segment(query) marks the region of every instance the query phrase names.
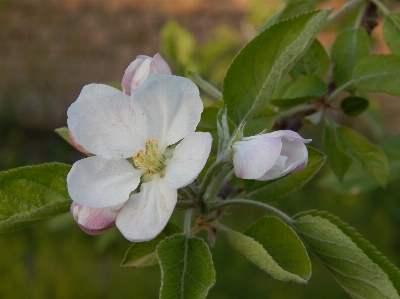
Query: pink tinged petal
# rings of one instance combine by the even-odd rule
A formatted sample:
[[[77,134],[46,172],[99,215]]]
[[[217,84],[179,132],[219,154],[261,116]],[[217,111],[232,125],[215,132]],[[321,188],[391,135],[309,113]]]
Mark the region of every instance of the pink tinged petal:
[[[71,131],[68,131],[69,137],[72,144],[76,149],[85,154],[91,154],[90,152],[84,149],[81,145],[77,143],[73,135],[72,135]]]
[[[183,139],[173,151],[173,157],[167,161],[167,165],[165,175],[165,179],[172,187],[177,189],[187,185],[195,179],[203,168],[209,155],[211,148],[212,138],[210,133],[197,132],[193,132]]]
[[[255,139],[245,138],[247,140],[237,141],[232,145],[234,153],[233,161],[234,165],[234,170],[237,177],[245,179],[257,179],[264,175],[267,171],[271,169],[279,158],[282,146],[281,139],[279,138],[273,138],[266,137],[262,138],[253,138]]]
[[[107,160],[98,156],[93,156],[78,161],[74,163],[67,177],[68,191],[73,201],[81,205],[93,208],[103,208],[122,204],[128,200],[130,193],[136,189],[140,181],[141,171],[135,169],[130,163],[123,159],[113,160]]]
[[[129,95],[131,94],[133,78],[137,70],[143,62],[147,59],[151,59],[150,57],[142,55],[139,55],[135,60],[131,62],[125,71],[124,75],[122,79],[121,85],[125,94]]]
[[[157,236],[165,227],[174,209],[177,199],[177,190],[173,188],[163,179],[157,177],[148,183],[143,183],[141,186],[140,192],[132,195],[129,200],[119,213],[116,220],[116,226],[127,239],[133,242],[139,242],[151,240]]]
[[[285,175],[291,172],[296,172],[301,170],[307,165],[308,157],[308,153],[307,149],[302,140],[296,139],[289,140],[285,138],[282,138],[282,148],[280,156],[276,164],[260,178],[258,180],[264,181],[269,180],[276,179]]]
[[[244,140],[249,139],[255,139],[267,137],[279,137],[284,138],[290,141],[297,139],[302,141],[303,143],[307,143],[311,141],[311,139],[305,139],[301,137],[298,133],[290,130],[279,130],[269,133],[263,134],[250,137],[244,138]]]
[[[132,90],[131,103],[136,112],[138,124],[142,130],[145,139],[154,138],[159,140],[160,151],[163,151],[167,146],[175,143],[184,138],[189,134],[194,132],[200,120],[200,116],[203,109],[202,103],[197,86],[188,79],[171,75],[156,74],[152,74],[137,88]]]
[[[172,75],[171,71],[168,65],[158,52],[153,58],[148,56],[140,55],[130,64],[126,70],[121,83],[124,93],[131,96],[131,89],[135,88],[141,84],[145,80],[149,74],[165,74]]]
[[[138,132],[135,120],[135,113],[133,109],[130,105],[130,98],[126,95],[116,89],[106,85],[100,84],[89,84],[83,88],[77,100],[68,108],[68,127],[75,138],[76,142],[88,151],[102,157],[109,159],[132,157],[142,146],[144,142]]]
[[[96,235],[101,233],[115,226],[115,220],[119,211],[122,207],[122,205],[98,209],[99,208],[91,208],[83,206],[73,202],[71,206],[70,210],[75,220],[81,229],[86,233],[90,235]]]
[[[159,53],[157,53],[153,58],[150,64],[150,69],[149,73],[152,74],[163,74],[172,75],[171,69],[170,68],[166,61],[165,61]]]

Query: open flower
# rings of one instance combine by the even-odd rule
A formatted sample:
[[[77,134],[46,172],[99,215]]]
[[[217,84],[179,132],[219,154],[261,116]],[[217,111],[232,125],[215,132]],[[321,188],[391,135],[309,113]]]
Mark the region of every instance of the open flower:
[[[75,203],[91,208],[104,208],[124,205],[116,216],[116,226],[126,238],[132,241],[147,241],[158,235],[167,223],[174,209],[177,199],[177,189],[185,186],[193,181],[204,166],[211,148],[211,137],[209,133],[195,132],[203,108],[198,89],[190,80],[177,76],[156,74],[150,75],[139,87],[132,89],[131,97],[111,87],[100,84],[91,84],[84,87],[78,98],[68,110],[68,126],[77,142],[96,156],[86,158],[75,162],[67,178],[69,194]],[[142,182],[139,193],[132,193],[138,186]]]
[[[296,172],[302,169],[307,165],[308,159],[308,152],[305,143],[312,141],[309,139],[303,139],[298,133],[288,130],[283,130],[270,133],[243,138],[243,140],[235,142],[232,146],[234,154],[233,159],[235,173],[237,177],[245,179],[254,179],[264,181],[275,179],[283,176],[290,172]]]
[[[146,79],[149,74],[166,74],[170,75],[172,74],[169,66],[158,52],[153,58],[145,55],[140,55],[133,61],[130,64],[127,68],[122,79],[121,85],[125,94],[131,95],[131,90],[137,87]],[[75,148],[83,153],[88,154],[92,154],[85,149],[82,145],[76,142],[75,138],[69,130],[69,136],[72,144]]]

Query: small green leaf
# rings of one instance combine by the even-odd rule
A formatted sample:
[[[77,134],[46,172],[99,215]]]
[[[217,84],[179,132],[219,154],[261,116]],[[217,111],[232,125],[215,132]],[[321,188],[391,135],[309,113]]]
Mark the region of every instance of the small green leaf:
[[[73,146],[73,145],[70,138],[69,133],[69,129],[66,127],[60,127],[62,128],[55,129],[55,132],[66,141],[71,145]]]
[[[165,229],[154,239],[150,241],[146,242],[142,242],[134,243],[130,246],[126,252],[123,260],[121,263],[121,267],[129,267],[142,268],[157,265],[158,261],[156,255],[156,247],[162,240],[171,235],[179,232],[180,230],[179,228],[171,223],[168,223]]]
[[[369,243],[364,239],[353,229],[336,217],[325,212],[313,211],[308,211],[294,216],[295,221],[294,225],[298,233],[302,235],[315,253],[336,278],[339,283],[349,294],[353,298],[377,299],[386,298],[391,299],[400,298],[398,292],[400,289],[400,271],[391,263]]]
[[[334,64],[333,72],[334,82],[339,86],[349,81],[353,78],[354,69],[357,63],[363,58],[369,55],[369,37],[364,28],[353,28],[340,33],[336,39],[332,47],[332,60]]]
[[[335,128],[327,124],[325,128],[324,135],[324,148],[327,155],[328,162],[332,168],[338,179],[342,181],[350,166],[351,166],[352,160],[339,146],[339,142]]]
[[[330,10],[317,10],[277,23],[266,29],[258,35],[243,48],[233,60],[227,71],[223,84],[223,97],[228,109],[228,117],[237,125],[245,119],[249,119],[269,102],[277,86],[281,80],[287,73],[298,61],[304,53],[309,47],[320,30],[325,24],[326,18]]]
[[[195,62],[196,46],[196,42],[194,36],[186,29],[174,21],[170,21],[164,25],[161,31],[162,47],[162,53],[166,59],[170,60],[175,67],[178,74],[185,75],[187,70],[197,71],[197,66]]]
[[[224,155],[225,150],[228,148],[230,141],[230,134],[227,119],[227,108],[225,104],[220,110],[218,113],[217,118],[218,141],[218,158],[220,155]]]
[[[273,99],[270,103],[280,108],[287,109],[298,105],[321,97],[327,94],[327,86],[322,80],[315,76],[303,76],[293,81],[287,85],[284,92],[280,95],[278,99]]]
[[[38,221],[53,217],[69,211],[71,203],[67,190],[66,182],[66,178],[71,166],[69,165],[56,163],[38,165],[18,168],[3,172],[0,172],[0,235],[32,224]]]
[[[386,42],[388,46],[392,53],[396,55],[400,55],[400,14],[398,13],[390,12],[385,18],[383,25],[383,35]]]
[[[337,127],[336,130],[341,149],[346,151],[346,153],[359,162],[367,174],[373,179],[378,182],[381,186],[385,186],[387,182],[389,174],[389,166],[387,158],[384,152],[378,147],[370,143],[367,139],[351,129],[343,127]]]
[[[308,115],[302,119],[303,123],[307,124],[316,125],[320,122],[324,114],[324,111],[322,110],[318,110],[318,111],[309,115]]]
[[[276,199],[281,199],[298,190],[306,184],[319,170],[325,162],[326,156],[319,151],[307,146],[309,159],[306,168],[298,172],[289,174],[281,178],[272,181],[264,182],[253,180],[243,180],[245,187],[248,192],[244,197],[253,199],[264,202]]]
[[[252,238],[256,241],[260,243],[277,264],[286,271],[294,274],[306,281],[311,277],[311,264],[305,248],[303,244],[294,231],[290,227],[277,217],[266,216],[261,218],[250,226],[244,233],[247,236]]]
[[[329,58],[324,48],[319,41],[315,39],[308,50],[300,60],[293,68],[290,72],[290,74],[293,78],[297,79],[303,76],[311,75],[312,76],[316,76],[322,79],[325,75],[329,67]]]
[[[350,116],[356,116],[360,114],[365,111],[368,107],[369,103],[368,100],[365,99],[361,97],[346,97],[341,103],[341,108],[344,113]]]
[[[250,236],[231,230],[227,232],[228,239],[232,246],[241,253],[249,260],[253,263],[276,279],[286,281],[291,281],[299,283],[306,283],[311,273],[308,257],[301,242],[292,230],[283,223],[280,223],[275,220],[267,220],[273,227],[262,227],[262,232],[260,232],[260,228],[258,224],[254,227],[250,227],[250,234],[254,234],[263,241],[265,242],[265,246]],[[284,234],[282,239],[277,238],[276,234],[281,232]],[[306,276],[302,277],[292,272],[299,272]],[[272,240],[266,240],[270,235],[272,236]],[[303,268],[307,267],[308,262],[309,272]],[[293,265],[298,261],[302,265]],[[300,255],[295,251],[301,249]],[[271,256],[270,250],[276,256]],[[283,246],[275,249],[274,246]],[[290,245],[296,246],[289,249]],[[273,247],[268,247],[268,245]]]
[[[382,92],[397,96],[400,96],[400,56],[390,55],[373,55],[375,56],[370,56],[363,59],[356,65],[354,77],[353,81],[355,86],[360,89],[371,92]]]
[[[218,148],[218,141],[217,124],[216,122],[218,113],[220,109],[219,107],[205,107],[201,115],[201,119],[197,127],[196,131],[207,132],[211,134],[213,138],[212,143],[212,148],[215,150],[219,149]]]
[[[157,249],[157,256],[161,269],[162,279],[160,294],[160,299],[168,299],[194,298],[199,299],[206,298],[208,291],[215,283],[215,272],[212,261],[211,254],[207,245],[202,239],[194,236],[189,237],[183,234],[169,236],[158,244]]]

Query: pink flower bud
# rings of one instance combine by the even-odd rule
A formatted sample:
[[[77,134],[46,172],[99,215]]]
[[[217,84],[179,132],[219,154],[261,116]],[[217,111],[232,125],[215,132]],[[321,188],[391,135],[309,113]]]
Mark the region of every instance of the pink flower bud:
[[[100,208],[91,208],[83,206],[73,202],[71,206],[70,210],[75,220],[81,229],[86,233],[90,235],[96,235],[101,233],[115,226],[115,222],[117,215],[119,211],[122,207],[122,205],[112,207]]]
[[[243,138],[243,140],[235,142],[232,146],[234,153],[233,161],[235,173],[237,177],[245,179],[254,179],[263,181],[272,180],[283,176],[290,172],[296,172],[301,170],[306,167],[308,160],[308,152],[305,143],[312,141],[309,139],[303,139],[298,133],[288,130],[283,130],[270,133]]]
[[[126,70],[121,83],[123,90],[124,94],[130,95],[132,89],[137,87],[146,79],[149,74],[165,74],[172,75],[171,71],[166,61],[157,53],[153,58],[144,55],[140,55],[130,64]]]

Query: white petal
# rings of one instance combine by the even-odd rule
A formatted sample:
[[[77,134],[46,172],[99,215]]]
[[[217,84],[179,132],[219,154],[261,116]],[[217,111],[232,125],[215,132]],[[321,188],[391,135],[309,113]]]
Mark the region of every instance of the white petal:
[[[234,152],[234,156],[233,160],[234,164],[234,170],[237,177],[247,179],[258,179],[268,171],[276,162],[280,154],[282,146],[281,139],[279,138],[271,138],[265,137],[263,138],[254,138],[236,142],[232,145]]]
[[[106,85],[98,84],[92,84],[84,86],[77,100],[72,104],[68,110],[68,127],[75,138],[76,142],[88,151],[97,155],[108,159],[113,158],[125,158],[132,157],[140,148],[144,141],[137,132],[137,126],[135,122],[135,114],[130,105],[130,98],[126,95],[116,89]]]
[[[174,149],[173,156],[167,163],[165,175],[165,180],[167,180],[172,187],[177,189],[187,185],[195,179],[203,168],[209,155],[211,148],[212,138],[210,133],[196,132],[190,134],[180,142],[178,146]]]
[[[80,160],[74,163],[67,177],[68,191],[73,201],[81,205],[93,208],[101,208],[113,206],[121,204],[127,201],[131,192],[135,190],[139,183],[142,172],[134,168],[130,163],[123,159],[113,160],[107,160],[98,156],[94,156]]]
[[[285,156],[280,156],[277,160],[273,167],[264,174],[264,175],[257,179],[258,180],[263,181],[272,180],[280,177],[287,173],[288,172],[285,173],[287,157]]]
[[[143,62],[147,59],[152,59],[148,56],[143,55],[139,55],[135,60],[130,63],[126,70],[122,79],[121,85],[125,94],[129,95],[131,94],[133,78],[137,70]]]
[[[96,235],[115,226],[115,222],[117,215],[119,211],[122,207],[122,205],[104,208],[91,208],[83,206],[73,202],[70,210],[75,220],[81,229],[85,232],[90,235]]]
[[[116,225],[124,236],[124,237],[133,242],[140,242],[150,240],[156,237],[165,227],[174,209],[177,199],[177,190],[171,187],[165,180],[158,177],[147,183],[143,183],[141,187],[140,192],[132,195],[129,200],[119,213],[116,220]]]
[[[202,103],[197,86],[188,79],[171,75],[156,74],[152,74],[137,88],[132,91],[131,100],[131,105],[135,109],[139,125],[142,129],[143,135],[146,139],[155,138],[159,140],[160,149],[164,150],[166,146],[176,143],[194,131],[200,120],[200,116],[203,109]]]

